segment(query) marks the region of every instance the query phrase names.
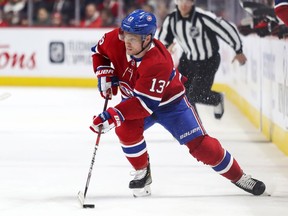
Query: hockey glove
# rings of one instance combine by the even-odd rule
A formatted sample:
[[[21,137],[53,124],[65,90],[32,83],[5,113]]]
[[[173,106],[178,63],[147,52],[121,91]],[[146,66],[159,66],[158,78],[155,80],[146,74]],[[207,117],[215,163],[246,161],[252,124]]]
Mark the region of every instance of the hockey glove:
[[[111,67],[109,66],[98,66],[96,71],[96,75],[98,79],[98,88],[102,97],[105,98],[106,98],[107,94],[109,97],[109,99],[112,99],[112,95],[116,95],[118,90],[119,83],[118,79],[114,74],[115,70]],[[112,94],[109,94],[110,91]],[[110,90],[111,88],[111,91]]]
[[[116,127],[120,126],[121,124],[124,120],[124,118],[120,112],[120,111],[114,108],[109,108],[96,117],[94,117],[92,125],[90,127],[91,130],[96,133],[99,133],[100,129],[101,125],[102,127],[101,133],[105,133]]]

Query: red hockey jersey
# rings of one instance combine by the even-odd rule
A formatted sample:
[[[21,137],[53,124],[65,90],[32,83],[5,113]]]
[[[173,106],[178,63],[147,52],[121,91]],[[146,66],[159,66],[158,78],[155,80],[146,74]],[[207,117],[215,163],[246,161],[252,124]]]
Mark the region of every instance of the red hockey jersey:
[[[174,68],[173,61],[170,54],[162,43],[155,39],[154,39],[151,47],[141,59],[136,59],[126,54],[125,43],[119,39],[119,28],[112,31],[107,33],[106,33],[98,43],[95,50],[99,64],[99,65],[94,65],[94,69],[104,62],[110,62],[112,63],[119,81],[119,85],[123,100],[122,102],[115,106],[122,114],[126,120],[130,120],[144,118],[150,115],[158,108],[180,99],[184,96],[185,88],[182,83],[180,73]]]

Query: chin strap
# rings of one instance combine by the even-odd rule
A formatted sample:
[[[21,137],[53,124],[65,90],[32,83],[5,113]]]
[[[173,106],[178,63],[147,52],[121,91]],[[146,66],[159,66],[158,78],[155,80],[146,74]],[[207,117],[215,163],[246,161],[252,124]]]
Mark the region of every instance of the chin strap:
[[[143,44],[144,46],[144,38],[142,41],[142,48],[138,53],[134,54],[137,55],[144,51],[148,46],[150,46],[153,40],[152,36],[151,34],[151,38],[148,44],[146,44],[148,45],[144,47]]]

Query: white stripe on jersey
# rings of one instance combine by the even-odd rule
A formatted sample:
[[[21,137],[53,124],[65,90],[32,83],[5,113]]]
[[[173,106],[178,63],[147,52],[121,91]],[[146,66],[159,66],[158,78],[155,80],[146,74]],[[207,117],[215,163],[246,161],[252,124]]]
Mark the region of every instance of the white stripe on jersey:
[[[154,113],[153,112],[152,110],[148,108],[148,107],[145,103],[140,97],[136,97],[139,101],[143,108],[150,114]]]
[[[159,106],[162,106],[167,104],[173,101],[185,93],[185,90],[183,90],[183,91],[175,95],[168,100],[159,104]]]
[[[275,4],[274,8],[276,8],[280,6],[287,5],[288,5],[288,0],[275,0]]]
[[[150,99],[156,101],[161,101],[161,98],[157,97],[154,97],[150,95],[146,94],[143,93],[138,91],[135,89],[134,88],[134,92],[139,95]]]
[[[281,3],[280,3],[274,6],[274,8],[276,8],[284,5],[288,5],[288,1],[287,3],[285,2]]]

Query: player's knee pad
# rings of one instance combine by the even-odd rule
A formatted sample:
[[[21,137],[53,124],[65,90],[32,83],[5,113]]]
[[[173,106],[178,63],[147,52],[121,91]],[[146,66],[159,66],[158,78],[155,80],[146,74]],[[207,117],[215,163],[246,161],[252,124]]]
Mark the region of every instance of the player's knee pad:
[[[189,149],[190,154],[194,157],[199,161],[203,162],[205,164],[212,166],[214,166],[220,163],[224,156],[224,150],[218,140],[209,136],[210,135],[205,135],[203,136],[197,137],[197,138],[187,143],[186,145]]]
[[[136,143],[143,139],[144,127],[144,125],[143,120],[136,120],[130,121],[132,120],[125,120],[121,125],[121,126],[115,128],[115,130],[116,134],[121,142],[121,143],[129,145],[130,144]]]

